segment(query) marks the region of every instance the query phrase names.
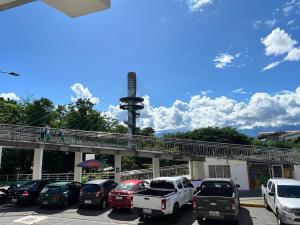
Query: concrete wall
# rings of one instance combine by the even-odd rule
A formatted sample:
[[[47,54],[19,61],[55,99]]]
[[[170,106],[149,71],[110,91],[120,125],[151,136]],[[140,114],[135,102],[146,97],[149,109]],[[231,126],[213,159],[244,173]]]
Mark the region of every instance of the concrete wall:
[[[209,171],[208,166],[211,165],[230,165],[231,179],[233,179],[236,184],[240,184],[241,187],[240,190],[249,190],[248,168],[246,161],[234,160],[219,159],[213,158],[206,158],[206,161],[204,162],[205,174],[205,178],[209,178]]]

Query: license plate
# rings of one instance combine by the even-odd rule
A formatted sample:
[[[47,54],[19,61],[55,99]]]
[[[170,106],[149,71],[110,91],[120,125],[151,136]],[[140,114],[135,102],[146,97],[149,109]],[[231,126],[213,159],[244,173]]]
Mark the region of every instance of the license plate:
[[[91,204],[93,202],[90,200],[85,200],[85,202],[83,203],[87,204]]]
[[[48,201],[43,201],[42,203],[43,205],[47,205],[48,203]]]
[[[147,214],[151,214],[152,212],[152,210],[150,209],[143,209],[143,213]]]
[[[218,216],[220,216],[220,212],[216,211],[209,211],[209,215],[212,216],[220,217]]]
[[[15,203],[17,202],[17,199],[11,199],[12,202]]]
[[[116,196],[116,200],[121,200],[124,199],[120,196]]]

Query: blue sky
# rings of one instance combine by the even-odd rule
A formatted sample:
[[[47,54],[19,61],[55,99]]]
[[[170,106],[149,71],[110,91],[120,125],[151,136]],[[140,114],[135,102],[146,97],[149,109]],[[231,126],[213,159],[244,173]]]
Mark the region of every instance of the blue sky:
[[[50,98],[57,104],[67,103],[76,97],[87,96],[97,103],[98,110],[107,111],[124,119],[124,114],[117,109],[118,99],[126,94],[126,75],[130,70],[138,73],[138,94],[146,97],[146,108],[140,121],[140,126],[154,126],[157,130],[190,129],[206,126],[232,126],[243,129],[250,129],[262,127],[279,127],[300,124],[300,90],[299,65],[300,57],[300,0],[294,0],[255,0],[251,1],[229,0],[136,0],[124,1],[112,0],[112,9],[73,19],[38,1],[0,13],[0,69],[19,72],[23,75],[17,78],[1,75],[0,93],[5,97],[10,96],[14,93],[19,97],[32,95],[36,98],[44,96]]]

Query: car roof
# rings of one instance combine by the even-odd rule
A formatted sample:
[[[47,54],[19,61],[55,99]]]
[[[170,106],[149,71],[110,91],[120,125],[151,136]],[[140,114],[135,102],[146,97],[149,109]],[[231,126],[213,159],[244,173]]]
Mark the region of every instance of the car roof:
[[[170,181],[174,181],[179,180],[179,179],[185,177],[183,176],[178,176],[176,177],[164,177],[154,178],[153,181],[160,180]]]
[[[291,185],[300,186],[300,181],[292,179],[271,179],[269,180],[277,184],[278,185]]]
[[[68,184],[71,184],[73,182],[54,182],[56,183],[51,183],[46,186],[50,187],[58,186],[61,187],[59,186],[64,186]]]
[[[203,182],[206,181],[222,181],[231,182],[232,184],[233,180],[229,178],[207,178],[203,180]]]
[[[121,182],[123,184],[138,184],[144,182],[143,180],[126,180]]]
[[[92,180],[87,182],[86,184],[101,184],[107,181],[109,181],[109,179],[101,179],[97,180]]]

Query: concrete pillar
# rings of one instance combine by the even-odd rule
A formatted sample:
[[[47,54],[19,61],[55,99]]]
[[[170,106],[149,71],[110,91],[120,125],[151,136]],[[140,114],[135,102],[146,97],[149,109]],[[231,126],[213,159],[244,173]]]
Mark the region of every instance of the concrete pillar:
[[[205,166],[203,161],[189,161],[189,165],[190,175],[191,179],[204,179],[205,177]]]
[[[82,162],[82,158],[83,154],[82,152],[75,152],[74,168],[74,181],[81,182],[82,176],[82,168],[77,166],[77,164],[81,163]]]
[[[35,179],[41,179],[42,175],[42,171],[43,155],[43,149],[37,148],[38,149],[34,149],[34,153],[33,168],[33,179],[32,177],[33,181]]]
[[[121,181],[121,157],[122,159],[121,155],[117,155],[113,156],[115,157],[114,161],[115,175],[115,182],[120,183]]]
[[[161,177],[160,176],[160,159],[158,158],[154,158],[152,159],[153,163],[153,178]]]
[[[0,168],[2,168],[2,154],[3,146],[0,146]]]

